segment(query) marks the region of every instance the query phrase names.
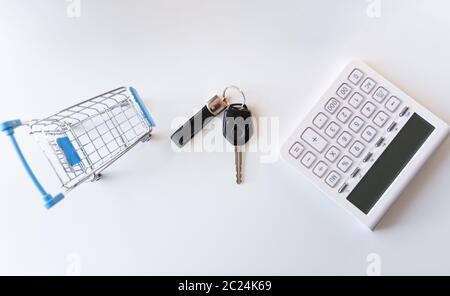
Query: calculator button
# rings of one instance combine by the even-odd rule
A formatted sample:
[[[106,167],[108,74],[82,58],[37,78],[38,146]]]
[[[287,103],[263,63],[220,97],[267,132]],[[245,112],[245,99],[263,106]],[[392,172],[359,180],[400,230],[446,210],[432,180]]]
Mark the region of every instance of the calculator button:
[[[392,96],[387,102],[385,106],[391,112],[395,112],[397,110],[401,103],[400,99],[394,96]]]
[[[339,133],[340,129],[341,129],[339,125],[334,122],[331,122],[325,131],[325,132],[329,137],[333,138]]]
[[[310,168],[315,161],[317,159],[315,155],[310,152],[308,152],[303,158],[301,162],[306,168]]]
[[[363,160],[364,163],[367,163],[372,158],[373,154],[374,153],[368,153],[364,159]]]
[[[375,116],[374,120],[374,123],[380,127],[383,127],[389,119],[389,117],[385,112],[381,111]]]
[[[362,134],[362,138],[366,141],[370,143],[374,138],[376,136],[377,132],[373,127],[369,126],[364,130],[364,132]]]
[[[333,163],[335,162],[340,155],[341,153],[339,149],[334,146],[332,146],[328,151],[325,156],[327,160],[328,160]]]
[[[351,130],[357,133],[360,131],[363,126],[365,122],[359,117],[355,117],[352,121],[349,126]]]
[[[315,175],[321,178],[324,176],[328,169],[328,167],[325,163],[321,161],[316,166],[313,171]]]
[[[360,93],[356,92],[350,97],[349,104],[356,109],[359,108],[359,107],[364,100],[364,98]]]
[[[399,116],[402,117],[406,115],[410,108],[407,106],[406,107],[405,106],[401,112],[400,112]]]
[[[327,177],[325,181],[329,186],[333,188],[338,184],[341,179],[341,177],[337,172],[333,171],[332,171]]]
[[[312,147],[319,152],[322,153],[328,144],[328,143],[325,139],[312,129],[308,127],[302,135],[301,138]]]
[[[361,70],[357,69],[354,69],[351,73],[349,77],[348,78],[352,83],[356,85],[360,82],[364,75],[364,74]]]
[[[375,146],[378,147],[379,147],[384,143],[385,139],[386,138],[382,137],[376,142]]]
[[[295,142],[291,148],[290,147],[289,154],[296,159],[298,159],[301,154],[304,150],[304,148],[299,142]]]
[[[376,106],[372,103],[371,102],[367,102],[364,106],[361,111],[362,114],[368,118],[370,118],[376,110]]]
[[[338,193],[342,193],[347,189],[348,185],[347,183],[346,183],[342,185],[338,191]]]
[[[325,111],[326,109],[329,113],[334,114],[339,107],[340,106],[340,102],[336,99],[335,98],[331,98],[327,103],[325,106]]]
[[[356,168],[352,173],[350,176],[352,177],[350,178],[355,178],[361,170],[360,168]]]
[[[376,82],[370,78],[366,78],[366,79],[361,86],[361,88],[365,93],[370,94],[373,89],[375,88],[376,84]]]
[[[337,117],[342,123],[346,123],[349,120],[352,115],[352,113],[348,108],[344,107],[339,113],[337,116]]]
[[[381,87],[379,87],[374,94],[373,97],[377,102],[381,103],[385,100],[389,93],[388,92],[385,88]]]
[[[340,137],[339,137],[337,141],[339,145],[341,145],[343,148],[347,147],[352,140],[354,138],[347,132],[343,132]]]
[[[388,132],[392,132],[395,128],[397,126],[397,122],[395,122],[391,123],[391,124],[388,128]]]
[[[346,173],[353,164],[353,162],[349,157],[345,156],[344,156],[338,164],[338,167],[342,172]]]
[[[364,151],[365,147],[361,142],[357,141],[356,141],[350,149],[350,152],[353,156],[358,157],[360,156],[363,151]]]
[[[314,125],[320,129],[322,129],[325,124],[327,123],[328,119],[328,117],[324,114],[323,113],[319,113],[316,117],[313,122]]]
[[[352,90],[352,88],[347,84],[345,83],[340,86],[340,87],[337,91],[337,95],[343,99],[346,99],[349,94]]]

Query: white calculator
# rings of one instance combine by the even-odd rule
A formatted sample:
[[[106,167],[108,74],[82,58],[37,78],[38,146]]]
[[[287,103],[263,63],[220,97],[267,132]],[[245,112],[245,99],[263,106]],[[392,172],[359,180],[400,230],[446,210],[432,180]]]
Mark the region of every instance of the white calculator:
[[[446,138],[449,132],[448,125],[365,64],[361,62],[352,62],[343,71],[302,123],[298,126],[282,148],[281,156],[310,179],[330,198],[339,204],[365,225],[373,230],[380,220],[421,167],[431,155]]]

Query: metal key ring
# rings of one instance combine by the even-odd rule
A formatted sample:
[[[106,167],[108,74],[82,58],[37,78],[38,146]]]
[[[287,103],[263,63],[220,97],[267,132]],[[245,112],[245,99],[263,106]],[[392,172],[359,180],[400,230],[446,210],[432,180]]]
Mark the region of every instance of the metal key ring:
[[[243,100],[243,104],[242,102],[241,107],[244,107],[246,104],[246,97],[244,93],[239,87],[232,85],[227,87],[226,87],[223,92],[222,97],[226,98],[226,94],[228,90],[233,89],[237,91],[241,94]]]

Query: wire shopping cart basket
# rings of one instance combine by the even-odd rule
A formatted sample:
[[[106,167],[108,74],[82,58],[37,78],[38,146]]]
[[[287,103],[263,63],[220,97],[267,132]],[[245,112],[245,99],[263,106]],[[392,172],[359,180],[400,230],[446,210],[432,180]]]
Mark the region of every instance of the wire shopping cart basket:
[[[155,125],[152,118],[135,89],[131,87],[121,87],[70,107],[44,119],[25,122],[18,120],[7,121],[0,125],[0,129],[8,135],[18,155],[27,172],[43,198],[46,208],[50,208],[62,200],[67,193],[82,183],[88,181],[97,181],[101,176],[101,172],[139,143],[149,141],[152,129]],[[45,190],[33,172],[20,148],[14,134],[15,129],[21,126],[27,126],[31,132],[36,138],[62,185],[63,193],[52,196]]]

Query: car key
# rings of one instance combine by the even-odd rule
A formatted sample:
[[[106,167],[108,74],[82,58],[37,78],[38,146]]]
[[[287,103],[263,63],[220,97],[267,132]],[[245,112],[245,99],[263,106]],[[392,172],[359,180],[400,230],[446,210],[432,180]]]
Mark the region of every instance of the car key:
[[[245,104],[232,104],[226,109],[224,113],[223,126],[223,134],[226,139],[235,147],[235,158],[236,180],[237,184],[241,184],[243,175],[242,168],[242,163],[243,147],[249,140],[253,134],[253,125],[252,116],[250,111]]]
[[[228,105],[226,98],[223,96],[216,95],[206,103],[206,105],[192,117],[182,126],[173,133],[171,137],[172,141],[180,148],[190,141],[194,136],[216,116],[226,109]]]

